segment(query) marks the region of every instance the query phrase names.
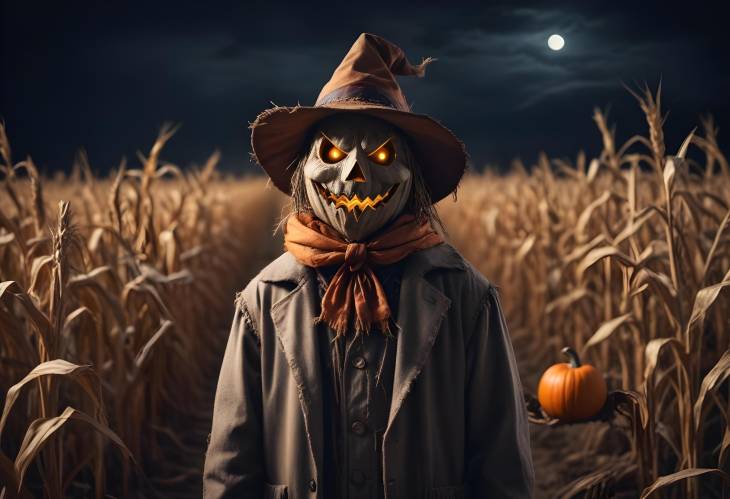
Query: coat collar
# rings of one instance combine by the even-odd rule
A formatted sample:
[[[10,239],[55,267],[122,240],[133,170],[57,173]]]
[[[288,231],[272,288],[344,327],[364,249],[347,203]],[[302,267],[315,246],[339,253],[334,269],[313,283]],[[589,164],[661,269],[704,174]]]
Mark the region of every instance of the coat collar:
[[[451,305],[451,300],[439,289],[430,282],[427,277],[430,272],[440,269],[466,269],[464,260],[451,245],[445,243],[411,254],[406,264],[402,280],[397,321],[397,341],[393,387],[388,423],[384,436],[384,448],[387,444],[394,421],[415,380],[430,357],[430,353],[441,327],[441,323]]]

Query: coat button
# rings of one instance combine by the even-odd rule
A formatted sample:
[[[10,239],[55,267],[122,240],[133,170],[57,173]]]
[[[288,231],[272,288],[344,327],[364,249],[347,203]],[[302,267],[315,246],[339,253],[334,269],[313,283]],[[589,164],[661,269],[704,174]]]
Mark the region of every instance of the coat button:
[[[313,478],[309,483],[309,490],[312,492],[316,492],[317,486],[316,482]]]
[[[360,356],[357,356],[352,359],[352,364],[355,368],[360,369],[364,369],[367,365],[367,363],[364,357]]]
[[[364,435],[366,431],[366,425],[362,422],[358,420],[354,421],[351,425],[351,431],[357,435]]]

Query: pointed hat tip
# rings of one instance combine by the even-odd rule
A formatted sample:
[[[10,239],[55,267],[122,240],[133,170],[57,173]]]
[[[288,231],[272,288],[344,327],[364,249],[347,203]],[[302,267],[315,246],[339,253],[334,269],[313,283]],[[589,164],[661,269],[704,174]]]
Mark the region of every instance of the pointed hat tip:
[[[418,77],[422,77],[425,75],[426,67],[430,64],[438,60],[438,59],[431,57],[427,57],[423,59],[421,63],[415,66],[416,74]]]

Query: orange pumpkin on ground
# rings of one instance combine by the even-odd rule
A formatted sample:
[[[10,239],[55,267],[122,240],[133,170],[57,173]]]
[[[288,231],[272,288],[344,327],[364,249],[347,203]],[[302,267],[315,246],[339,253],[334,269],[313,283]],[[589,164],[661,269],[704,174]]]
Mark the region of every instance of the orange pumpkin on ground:
[[[547,369],[541,378],[538,388],[538,399],[545,412],[550,416],[566,422],[585,420],[597,415],[606,402],[607,394],[607,389],[605,381],[599,371],[590,365],[581,365],[579,358],[574,349],[567,347],[561,351],[569,358],[569,363],[556,364]]]

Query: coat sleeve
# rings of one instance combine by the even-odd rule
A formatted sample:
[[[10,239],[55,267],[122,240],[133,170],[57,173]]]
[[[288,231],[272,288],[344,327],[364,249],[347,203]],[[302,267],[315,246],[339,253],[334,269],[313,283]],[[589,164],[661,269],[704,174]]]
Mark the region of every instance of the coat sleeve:
[[[522,389],[512,346],[497,290],[491,285],[477,315],[476,326],[467,343],[466,440],[467,485],[473,498],[532,498],[534,477],[529,438],[529,430]]]
[[[253,323],[242,301],[238,301],[220,371],[215,398],[211,433],[205,460],[203,479],[204,498],[261,498],[263,493],[262,395],[261,391],[260,342]]]

